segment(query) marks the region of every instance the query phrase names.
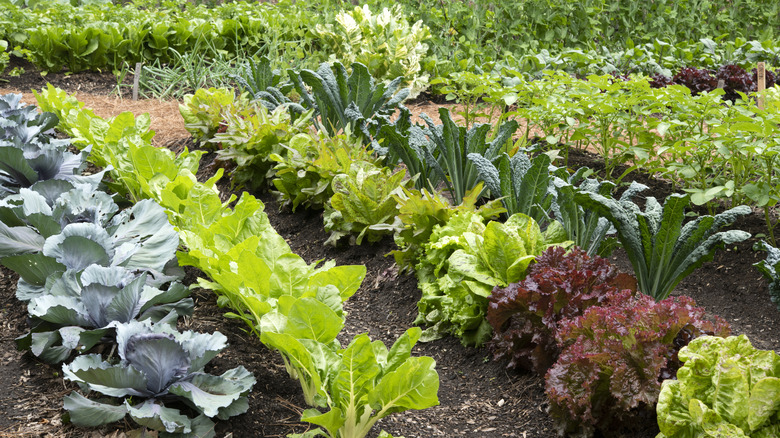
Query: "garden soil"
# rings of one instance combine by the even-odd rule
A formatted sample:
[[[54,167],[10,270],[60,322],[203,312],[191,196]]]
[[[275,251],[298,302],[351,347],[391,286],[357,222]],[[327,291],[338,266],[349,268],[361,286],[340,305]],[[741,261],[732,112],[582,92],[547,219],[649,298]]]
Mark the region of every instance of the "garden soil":
[[[381,420],[371,436],[383,429],[395,436],[411,438],[448,437],[495,437],[544,438],[557,436],[552,420],[548,417],[543,376],[508,370],[504,364],[493,362],[487,348],[464,348],[458,340],[450,337],[417,346],[412,354],[433,356],[440,377],[439,406],[421,411],[407,411]],[[324,259],[334,260],[339,264],[365,264],[368,273],[360,290],[346,303],[347,325],[340,338],[343,345],[360,332],[389,345],[414,323],[420,294],[414,274],[399,273],[388,253],[395,248],[390,236],[375,244],[324,246],[328,235],[323,228],[321,212],[299,210],[294,213],[281,207],[268,192],[255,194],[263,201],[271,223],[295,251],[309,263]],[[0,276],[0,437],[112,437],[157,436],[152,432],[139,431],[130,421],[96,429],[77,428],[67,423],[62,406],[62,397],[78,387],[61,377],[61,368],[41,363],[28,353],[16,351],[14,339],[28,331],[26,306],[14,297],[17,276],[4,268]],[[241,364],[253,372],[258,382],[249,396],[249,412],[218,423],[215,431],[218,437],[279,437],[307,431],[310,426],[297,420],[306,407],[298,384],[287,375],[280,355],[264,347],[240,322],[225,318],[212,292],[194,288],[195,314],[180,323],[181,328],[205,332],[220,331],[228,337],[229,345],[206,369],[217,374]],[[710,313],[722,316],[731,323],[734,334],[747,334],[756,348],[779,349],[780,313],[768,296],[767,283],[752,265],[765,257],[764,253],[753,250],[757,237],[717,252],[715,258],[681,282],[674,293],[691,296]],[[30,89],[39,90],[49,82],[72,93],[98,114],[105,117],[127,110],[151,113],[158,146],[176,150],[196,148],[183,127],[175,102],[151,100],[135,101],[115,95],[117,83],[112,74],[91,73],[38,75],[28,64],[20,77],[0,76],[0,94],[25,92],[25,103],[35,104]],[[637,421],[624,430],[613,430],[601,436],[608,438],[652,438],[658,433],[653,410],[637,412]],[[671,191],[667,183],[638,174],[632,176],[651,187],[647,194],[663,200]],[[763,217],[757,212],[733,225],[755,234],[766,233]],[[573,150],[569,167],[604,168],[595,156]],[[206,178],[215,172],[212,153],[203,157],[199,178]],[[438,104],[417,101],[408,107],[434,115]],[[624,254],[617,251],[610,260],[628,273],[632,268]],[[194,283],[200,272],[188,268],[185,282]],[[231,188],[226,179],[221,185],[227,197]]]

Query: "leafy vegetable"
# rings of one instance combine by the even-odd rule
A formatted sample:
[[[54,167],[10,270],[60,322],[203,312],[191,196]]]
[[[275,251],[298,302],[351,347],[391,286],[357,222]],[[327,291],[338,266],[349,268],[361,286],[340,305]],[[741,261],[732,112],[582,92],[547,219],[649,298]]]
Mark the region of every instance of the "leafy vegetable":
[[[436,126],[431,118],[425,115],[421,115],[428,125],[426,134],[435,147],[438,165],[430,164],[451,193],[455,204],[460,204],[466,192],[476,186],[478,179],[478,170],[472,161],[467,158],[470,153],[478,154],[491,161],[498,156],[519,125],[514,121],[506,122],[500,126],[494,139],[488,143],[487,135],[491,128],[490,124],[476,124],[470,130],[458,125],[452,120],[449,110],[445,108],[439,108],[439,114],[443,124]]]
[[[409,89],[399,89],[402,78],[396,78],[388,84],[375,85],[374,80],[365,65],[356,62],[351,65],[352,72],[348,75],[346,68],[339,62],[321,64],[316,72],[304,69],[299,72],[290,70],[289,74],[297,92],[301,97],[301,105],[309,109],[315,109],[320,121],[312,119],[318,130],[325,130],[332,136],[347,130],[355,135],[361,136],[364,143],[368,144],[372,136],[368,126],[384,124],[409,94]],[[311,94],[307,89],[304,84],[311,88]]]
[[[420,20],[410,26],[398,3],[389,9],[384,7],[381,13],[374,14],[367,4],[363,6],[339,12],[336,16],[337,27],[331,24],[317,25],[313,33],[329,51],[331,62],[338,61],[347,64],[357,62],[369,67],[372,76],[387,83],[401,76],[404,85],[410,88],[409,98],[414,98],[426,89],[429,75],[422,72],[421,62],[429,47],[423,42],[431,36],[429,29]]]
[[[504,287],[521,279],[530,263],[550,245],[563,243],[566,237],[559,226],[552,226],[543,234],[534,220],[520,213],[514,215],[505,223],[491,221],[485,226],[480,215],[471,211],[454,214],[446,225],[434,228],[430,241],[424,247],[424,256],[415,268],[422,296],[418,304],[419,313],[415,322],[429,325],[424,340],[436,339],[448,333],[456,334],[465,345],[480,345],[490,338],[491,329],[485,318],[487,307],[487,299],[495,286]]]
[[[395,233],[394,239],[399,249],[392,251],[396,264],[402,269],[413,268],[422,255],[423,247],[429,240],[436,226],[444,226],[456,213],[469,211],[479,214],[484,220],[495,219],[504,209],[499,206],[499,201],[488,201],[478,207],[476,206],[479,195],[482,191],[483,185],[479,182],[476,187],[465,195],[461,205],[453,206],[450,200],[437,191],[430,192],[424,189],[422,191],[412,190],[401,187],[403,193],[394,195],[398,204],[398,212],[394,223]]]
[[[192,314],[193,300],[189,297],[189,290],[180,283],[173,283],[164,291],[147,284],[147,273],[136,275],[126,268],[91,265],[80,272],[69,271],[52,274],[48,279],[44,293],[31,299],[27,308],[33,319],[32,331],[17,339],[17,345],[21,348],[31,348],[34,355],[49,363],[57,363],[66,359],[73,350],[86,351],[111,332],[109,325],[114,322],[127,323],[131,321],[148,319],[154,322],[164,321],[175,324],[177,317]]]
[[[301,419],[325,428],[318,433],[333,438],[361,438],[367,435],[373,425],[380,419],[393,413],[411,409],[424,409],[438,404],[437,394],[439,383],[434,360],[428,357],[410,357],[411,350],[419,338],[421,331],[418,327],[410,329],[388,350],[381,341],[371,342],[366,334],[356,336],[346,348],[342,349],[336,337],[343,326],[343,314],[340,301],[325,300],[305,297],[288,303],[286,316],[283,312],[267,313],[262,320],[261,341],[280,352],[291,375],[301,381],[307,403],[316,408],[305,410]],[[321,408],[329,409],[322,413]]]
[[[135,321],[125,324],[115,324],[117,335],[117,351],[121,359],[118,364],[104,361],[97,355],[81,355],[62,368],[66,379],[79,383],[83,390],[95,391],[107,396],[124,399],[122,404],[117,405],[91,401],[74,392],[65,398],[65,406],[73,423],[82,426],[97,426],[119,420],[128,415],[137,423],[154,430],[171,433],[192,433],[198,424],[214,425],[204,417],[225,419],[245,412],[249,406],[245,395],[255,383],[255,379],[242,365],[217,376],[203,372],[203,367],[226,346],[226,338],[218,332],[210,335],[191,332],[179,333],[169,325]],[[164,405],[169,400],[183,401],[199,414],[197,418],[190,418],[175,408]]]
[[[618,237],[632,264],[638,281],[639,290],[660,301],[668,296],[679,282],[691,272],[713,257],[713,253],[718,247],[742,241],[750,237],[749,233],[738,230],[715,232],[722,227],[731,224],[740,216],[751,213],[751,209],[746,206],[735,207],[715,216],[703,215],[683,225],[685,208],[690,199],[687,195],[671,194],[662,207],[652,196],[645,200],[645,210],[641,211],[629,198],[646,187],[634,182],[618,201],[592,192],[582,192],[575,195],[575,201],[609,220],[617,230]]]
[[[561,324],[580,315],[589,307],[603,303],[610,292],[626,289],[636,290],[636,280],[626,274],[622,274],[606,260],[596,256],[590,258],[582,249],[575,247],[568,252],[563,247],[552,246],[542,253],[530,267],[526,276],[521,282],[509,284],[506,288],[496,287],[488,298],[487,320],[493,328],[493,336],[490,346],[495,360],[509,359],[507,367],[533,370],[543,375],[557,359],[560,350],[555,338]]]
[[[215,134],[210,141],[221,144],[223,149],[217,152],[219,160],[236,162],[236,168],[231,174],[234,184],[245,185],[249,190],[259,189],[272,174],[273,163],[270,156],[284,154],[284,147],[295,135],[308,132],[312,112],[308,112],[293,121],[289,113],[281,107],[271,112],[261,105],[253,104],[243,108],[236,106],[226,107],[222,113],[226,126],[225,132]]]
[[[722,338],[706,336],[694,340],[679,352],[679,359],[685,363],[677,372],[677,379],[664,381],[658,400],[657,411],[660,431],[659,438],[679,438],[695,436],[717,436],[767,438],[777,435],[780,430],[778,415],[780,392],[780,357],[773,351],[755,349],[745,335]]]
[[[780,279],[778,274],[780,273],[780,250],[763,241],[761,242],[764,248],[768,252],[766,259],[753,264],[769,282],[769,291],[771,300],[776,306],[780,307]]]
[[[673,297],[657,302],[647,295],[635,295],[630,291],[611,293],[604,305],[588,307],[580,317],[563,321],[559,326],[556,338],[563,350],[559,358],[546,375],[546,391],[550,404],[550,412],[556,420],[556,427],[561,435],[569,433],[585,437],[592,436],[595,430],[607,431],[624,421],[632,421],[636,409],[651,409],[658,399],[661,380],[672,377],[679,364],[676,355],[678,350],[693,339],[704,334],[728,335],[728,324],[720,318],[707,319],[704,309],[696,307],[692,299],[685,297]]]
[[[378,161],[372,152],[367,149],[359,140],[346,135],[331,136],[321,135],[298,134],[294,136],[281,154],[273,154],[269,157],[276,162],[273,183],[278,192],[277,197],[285,203],[291,205],[293,212],[299,205],[303,205],[308,209],[323,209],[333,195],[332,181],[336,175],[348,173],[353,162],[366,162],[373,163]]]
[[[402,186],[408,185],[403,181],[406,173],[402,170],[393,173],[389,168],[381,168],[369,162],[357,162],[351,164],[347,172],[334,176],[332,183],[333,195],[324,213],[325,230],[331,233],[326,243],[335,245],[340,238],[349,234],[357,234],[355,242],[359,245],[365,236],[369,242],[375,242],[392,229],[386,225],[392,224],[397,213],[397,202],[394,195],[400,192]]]
[[[192,134],[195,139],[199,139],[203,143],[208,144],[208,141],[219,131],[223,121],[223,109],[235,103],[235,97],[232,90],[221,88],[214,88],[204,89],[197,89],[194,94],[188,94],[184,96],[182,104],[179,104],[179,110],[185,122],[185,129]]]

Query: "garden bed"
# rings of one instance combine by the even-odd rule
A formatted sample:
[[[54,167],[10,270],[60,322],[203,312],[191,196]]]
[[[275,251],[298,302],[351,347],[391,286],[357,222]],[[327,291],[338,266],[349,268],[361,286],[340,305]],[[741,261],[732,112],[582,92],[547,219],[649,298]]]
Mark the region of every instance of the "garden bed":
[[[414,354],[434,357],[440,377],[439,406],[421,411],[411,411],[380,421],[380,426],[395,436],[416,437],[440,436],[499,437],[555,437],[553,423],[545,412],[546,402],[542,377],[505,370],[503,364],[491,362],[487,349],[463,348],[457,339],[449,337],[441,340],[416,346]],[[328,236],[323,229],[321,212],[281,211],[269,193],[257,194],[265,204],[272,225],[287,241],[294,252],[310,263],[322,259],[333,259],[339,264],[366,264],[368,273],[361,289],[344,305],[349,313],[346,329],[340,335],[349,338],[367,331],[372,338],[389,344],[413,324],[420,295],[413,274],[398,274],[392,258],[384,256],[395,247],[390,237],[372,245],[329,247],[322,245]],[[268,351],[255,336],[245,333],[243,323],[224,318],[212,292],[194,290],[195,314],[185,320],[183,328],[204,331],[218,330],[228,336],[230,347],[212,363],[215,372],[243,365],[255,374],[258,381],[249,397],[250,412],[217,425],[217,435],[274,437],[307,430],[308,425],[297,422],[305,406],[298,382],[287,377],[280,355]],[[0,392],[0,436],[83,436],[85,430],[62,424],[62,397],[76,386],[62,381],[60,368],[39,363],[29,354],[16,352],[13,339],[27,331],[26,307],[14,297],[15,276],[4,269],[0,278],[0,323],[4,330],[0,343],[0,384],[7,390]],[[758,239],[753,238],[717,253],[714,260],[687,277],[676,289],[675,293],[689,295],[708,311],[730,321],[734,334],[747,334],[756,348],[777,349],[780,332],[780,314],[769,299],[766,283],[752,264],[764,258],[764,253],[751,249]],[[0,84],[0,93],[40,89],[48,81],[88,102],[89,95],[105,96],[117,85],[113,76],[88,73],[70,75],[50,74],[43,79],[29,67],[26,73],[17,78],[5,77],[9,82]],[[653,437],[657,432],[653,413],[638,416],[637,429],[610,436]],[[173,123],[156,128],[158,138],[166,138],[164,145],[175,150],[192,144],[187,137],[164,132],[178,128]],[[735,226],[754,234],[766,232],[763,217],[755,214],[739,221]],[[602,161],[584,153],[572,153],[570,168],[585,165],[596,168]],[[642,178],[652,189],[644,193],[662,199],[670,192],[668,186],[654,179]],[[126,432],[133,426],[120,424],[95,432],[100,436]],[[610,259],[624,270],[630,272],[630,263],[619,251]],[[201,168],[204,173],[212,171],[213,155],[205,155]],[[187,282],[194,282],[198,272],[188,271]],[[147,106],[165,105],[147,100]],[[425,112],[436,113],[429,104]],[[226,179],[222,189],[230,189]]]

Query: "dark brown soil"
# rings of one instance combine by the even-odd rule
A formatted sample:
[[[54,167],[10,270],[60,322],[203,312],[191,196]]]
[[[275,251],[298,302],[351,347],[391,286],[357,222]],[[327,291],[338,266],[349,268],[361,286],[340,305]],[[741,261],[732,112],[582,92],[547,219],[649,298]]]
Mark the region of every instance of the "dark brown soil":
[[[378,426],[395,435],[410,438],[431,437],[556,437],[552,422],[545,411],[547,406],[542,377],[505,370],[503,364],[492,362],[486,349],[464,348],[456,339],[447,338],[427,344],[418,344],[413,354],[433,356],[440,376],[439,406],[422,411],[411,411],[394,415],[380,422]],[[334,259],[339,264],[366,264],[368,274],[362,288],[347,303],[347,326],[341,336],[342,344],[362,332],[389,345],[411,325],[416,315],[416,304],[420,296],[414,275],[398,275],[391,257],[385,255],[395,247],[390,237],[374,245],[326,247],[321,213],[309,211],[290,212],[281,209],[269,194],[259,194],[274,227],[289,243],[293,251],[309,262],[322,259]],[[14,298],[16,276],[4,269],[0,274],[0,386],[6,390],[0,392],[0,436],[122,436],[133,428],[132,424],[113,425],[91,432],[62,423],[62,396],[76,387],[60,378],[59,368],[39,363],[31,355],[15,351],[13,339],[27,331],[26,307]],[[212,292],[196,289],[193,295],[196,301],[196,314],[182,323],[182,328],[204,331],[218,330],[228,336],[231,345],[210,365],[215,373],[242,364],[255,374],[258,382],[250,396],[250,409],[248,413],[217,424],[217,435],[240,437],[282,437],[289,433],[306,431],[309,425],[297,422],[305,406],[299,385],[287,376],[280,355],[268,350],[238,322],[223,317]],[[756,347],[777,350],[780,334],[780,313],[769,299],[766,283],[752,265],[765,255],[752,250],[755,238],[717,253],[714,260],[693,273],[678,286],[676,293],[689,295],[710,312],[724,317],[731,323],[735,334],[747,334]],[[107,94],[115,83],[113,76],[90,73],[59,77],[50,74],[45,80],[57,79],[56,85],[70,91],[89,86],[95,92]],[[651,414],[649,420],[638,420],[633,430],[609,433],[608,437],[653,438],[658,431]],[[1,77],[10,81],[1,85],[26,91],[46,85],[28,72],[20,78]],[[763,217],[754,214],[735,225],[754,234],[765,232]],[[598,168],[598,161],[586,154],[573,152],[570,166],[585,165]],[[663,199],[670,190],[663,182],[644,177],[644,182],[652,186],[651,194]],[[631,269],[625,256],[617,251],[611,260],[627,272]],[[187,282],[193,282],[199,272],[188,269]],[[202,168],[209,169],[210,162],[204,162]]]

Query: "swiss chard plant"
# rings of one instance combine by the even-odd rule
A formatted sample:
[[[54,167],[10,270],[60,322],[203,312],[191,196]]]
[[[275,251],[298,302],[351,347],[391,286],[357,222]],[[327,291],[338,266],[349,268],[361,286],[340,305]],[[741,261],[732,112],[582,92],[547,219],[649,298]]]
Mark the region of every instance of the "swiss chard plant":
[[[82,426],[98,426],[118,421],[128,416],[138,424],[157,431],[195,436],[214,436],[212,418],[224,419],[244,413],[248,408],[247,394],[255,383],[255,378],[242,365],[218,376],[203,372],[205,365],[226,347],[226,337],[218,332],[211,334],[201,334],[189,331],[181,333],[167,324],[134,321],[126,324],[115,324],[119,361],[106,361],[96,354],[82,355],[63,367],[64,378],[79,384],[83,391],[93,391],[118,401],[97,401],[89,399],[74,391],[66,397],[64,405],[73,423]],[[179,407],[182,402],[191,408],[195,415],[182,412]]]
[[[304,411],[301,419],[321,427],[306,435],[311,437],[321,435],[332,438],[364,438],[377,421],[391,414],[411,409],[424,409],[438,404],[439,381],[434,359],[427,357],[411,357],[411,351],[422,333],[419,328],[408,329],[389,350],[380,340],[372,342],[366,334],[357,335],[344,349],[336,338],[343,326],[343,310],[338,296],[323,300],[324,290],[316,297],[305,297],[279,304],[282,310],[266,314],[261,321],[261,339],[265,344],[281,353],[290,375],[300,380],[306,401],[312,408]]]
[[[647,187],[633,182],[630,188],[617,200],[591,192],[581,192],[575,195],[575,201],[609,220],[617,230],[618,237],[630,260],[637,278],[639,290],[659,301],[667,297],[681,280],[705,262],[712,259],[715,250],[719,247],[742,241],[750,237],[749,233],[739,230],[717,231],[722,227],[730,225],[741,216],[751,213],[749,206],[737,206],[715,216],[703,215],[684,224],[685,208],[690,202],[689,195],[671,194],[662,207],[653,196],[646,198],[644,212],[629,198]]]
[[[398,210],[395,195],[401,191],[401,187],[409,185],[404,181],[405,171],[401,170],[394,172],[387,168],[377,166],[369,162],[356,161],[351,164],[347,172],[334,176],[331,184],[334,193],[330,200],[330,205],[326,205],[324,216],[325,230],[331,233],[326,243],[335,245],[340,238],[355,233],[355,243],[359,245],[364,237],[370,242],[375,242],[393,230],[389,225],[393,223]]]
[[[543,375],[557,359],[560,351],[556,338],[559,326],[566,321],[581,315],[588,307],[605,302],[608,294],[618,290],[636,288],[636,280],[626,274],[619,273],[617,269],[605,259],[598,257],[589,257],[582,249],[575,247],[570,250],[553,246],[542,253],[529,268],[526,276],[522,281],[510,284],[505,288],[496,287],[488,298],[487,320],[494,330],[490,346],[495,360],[508,360],[507,367],[531,370]]]
[[[427,55],[428,47],[424,42],[431,36],[429,29],[420,21],[410,25],[400,5],[395,4],[391,9],[385,8],[379,13],[373,13],[368,5],[340,12],[336,16],[337,25],[328,24],[316,26],[314,33],[328,49],[331,61],[339,61],[346,64],[358,62],[369,67],[372,76],[387,83],[399,77],[403,77],[403,84],[410,88],[410,98],[414,98],[427,88],[429,75],[422,71],[422,59]]]
[[[164,291],[147,284],[147,272],[138,275],[125,268],[90,265],[82,271],[68,271],[51,274],[42,294],[31,299],[28,305],[28,311],[32,318],[32,330],[16,340],[18,348],[29,348],[35,356],[46,362],[57,363],[67,359],[73,351],[86,351],[113,333],[111,324],[115,322],[126,323],[135,320],[163,321],[174,324],[178,316],[190,315],[193,310],[193,301],[189,296],[189,290],[178,282],[171,283]]]
[[[561,322],[555,337],[563,351],[546,376],[546,391],[550,404],[550,410],[560,434],[589,437],[597,430],[608,431],[635,418],[636,410],[652,409],[658,399],[662,380],[673,377],[680,364],[677,354],[680,348],[702,334],[728,335],[730,331],[727,323],[721,318],[709,319],[702,308],[696,307],[692,299],[685,297],[672,297],[656,302],[649,296],[625,290],[611,293],[605,304],[588,307],[581,316]]]
[[[773,350],[759,350],[753,347],[745,335],[726,337],[703,336],[691,342],[678,353],[679,358],[684,364],[677,372],[677,379],[664,381],[660,393],[656,410],[660,432],[657,438],[679,438],[695,436],[716,436],[766,438],[777,436],[780,432],[780,423],[778,419],[780,391],[780,357]]]

